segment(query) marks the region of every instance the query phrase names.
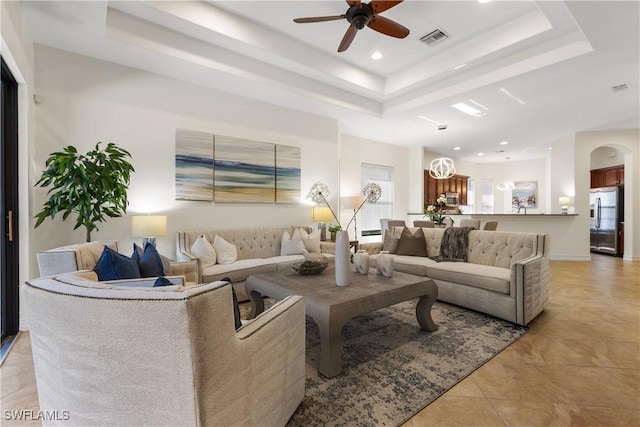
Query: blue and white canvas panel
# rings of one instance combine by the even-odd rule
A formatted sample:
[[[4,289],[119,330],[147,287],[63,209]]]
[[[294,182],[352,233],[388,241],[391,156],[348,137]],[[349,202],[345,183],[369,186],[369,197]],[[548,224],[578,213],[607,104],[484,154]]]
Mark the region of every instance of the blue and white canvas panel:
[[[215,135],[214,183],[215,191],[215,202],[258,203],[275,203],[275,144],[245,140],[237,138]]]
[[[300,148],[296,147],[280,145],[276,145],[275,150],[276,174],[276,203],[299,203],[301,194],[301,177]]]
[[[527,208],[537,208],[537,181],[523,181],[521,182],[514,182],[514,188],[512,191],[512,207],[515,208],[523,206]]]
[[[176,193],[176,200],[213,201],[214,182],[213,178],[213,144],[214,136],[210,133],[181,129],[176,129],[176,167],[175,171]]]

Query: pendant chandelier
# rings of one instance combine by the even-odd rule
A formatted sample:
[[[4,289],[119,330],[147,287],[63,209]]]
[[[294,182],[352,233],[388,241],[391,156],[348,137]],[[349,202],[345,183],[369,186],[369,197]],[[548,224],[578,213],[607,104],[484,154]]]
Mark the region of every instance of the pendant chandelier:
[[[429,174],[432,178],[439,179],[447,179],[452,177],[455,175],[456,171],[453,160],[447,157],[440,157],[431,161],[429,170]],[[447,125],[439,125],[437,130],[443,131],[447,129]],[[443,144],[444,134],[441,134],[441,148],[443,148]]]

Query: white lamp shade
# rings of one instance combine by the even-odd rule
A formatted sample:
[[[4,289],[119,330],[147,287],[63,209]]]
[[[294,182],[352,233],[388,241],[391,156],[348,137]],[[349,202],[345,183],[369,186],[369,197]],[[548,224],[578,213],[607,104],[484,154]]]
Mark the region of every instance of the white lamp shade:
[[[166,235],[167,225],[167,215],[137,215],[132,217],[132,235],[135,237],[139,237],[162,236]]]
[[[333,215],[329,207],[313,207],[312,210],[313,222],[321,222],[319,223],[327,222],[331,222],[333,218]]]
[[[358,209],[364,202],[366,197],[362,196],[358,195],[359,196],[352,196],[342,197],[342,202],[344,210],[345,209]]]
[[[560,196],[558,199],[560,205],[563,206],[569,205],[571,202],[571,198],[567,196]]]

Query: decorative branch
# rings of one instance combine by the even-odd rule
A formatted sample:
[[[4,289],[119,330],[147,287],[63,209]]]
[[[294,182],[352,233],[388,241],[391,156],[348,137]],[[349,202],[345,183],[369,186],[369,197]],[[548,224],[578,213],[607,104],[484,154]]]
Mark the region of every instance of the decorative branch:
[[[311,188],[306,198],[310,199],[316,203],[321,206],[325,206],[329,208],[334,218],[340,227],[342,228],[339,220],[335,213],[328,202],[328,198],[330,193],[328,186],[320,182],[316,182]]]

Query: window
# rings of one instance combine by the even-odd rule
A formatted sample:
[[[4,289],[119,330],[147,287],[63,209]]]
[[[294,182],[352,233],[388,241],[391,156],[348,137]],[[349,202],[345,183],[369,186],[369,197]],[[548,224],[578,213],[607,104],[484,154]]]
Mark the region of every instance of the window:
[[[474,179],[469,179],[467,183],[467,205],[465,205],[464,212],[466,214],[470,214],[474,213],[475,195],[475,183]]]
[[[482,178],[480,184],[481,206],[481,214],[493,214],[494,212],[493,184],[493,180],[489,178]]]
[[[361,211],[361,223],[362,221],[361,232],[362,236],[381,235],[380,218],[393,218],[394,183],[393,182],[393,168],[385,166],[362,163],[361,169],[362,173],[361,178],[362,184],[362,188],[369,183],[377,183],[381,188],[381,197],[375,204],[366,203]]]

